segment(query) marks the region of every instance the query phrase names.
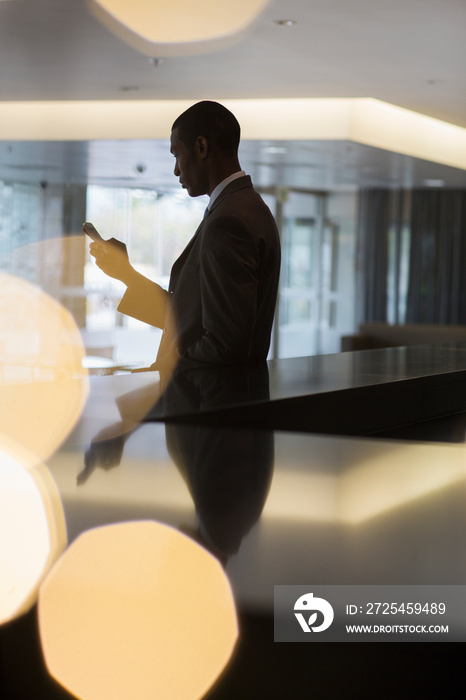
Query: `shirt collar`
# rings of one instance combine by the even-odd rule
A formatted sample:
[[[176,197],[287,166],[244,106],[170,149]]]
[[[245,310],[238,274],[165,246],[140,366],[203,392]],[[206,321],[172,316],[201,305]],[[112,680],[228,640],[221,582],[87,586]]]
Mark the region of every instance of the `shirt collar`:
[[[225,188],[231,182],[237,179],[246,175],[245,171],[241,170],[231,175],[226,178],[215,187],[210,196],[208,207],[209,211],[214,202]]]

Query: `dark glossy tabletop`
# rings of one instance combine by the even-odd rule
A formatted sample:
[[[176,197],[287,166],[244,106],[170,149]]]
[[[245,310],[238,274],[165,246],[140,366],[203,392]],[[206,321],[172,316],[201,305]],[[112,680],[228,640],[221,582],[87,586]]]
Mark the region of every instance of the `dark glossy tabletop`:
[[[91,378],[91,391],[78,424],[44,466],[59,492],[70,543],[91,528],[114,523],[149,520],[165,523],[193,538],[219,559],[231,584],[240,623],[240,640],[231,664],[208,698],[244,700],[286,698],[428,697],[418,689],[432,687],[431,661],[447,672],[461,645],[440,645],[404,644],[402,655],[397,644],[312,645],[281,644],[273,642],[273,597],[276,584],[466,584],[464,544],[466,537],[466,454],[464,444],[386,440],[255,429],[253,425],[236,427],[156,421],[139,422],[161,390],[157,372]],[[460,348],[436,348],[301,359],[268,365],[270,398],[376,382],[398,381],[431,372],[456,373],[466,368],[466,351]],[[2,698],[71,697],[48,679],[38,648],[33,646],[36,609],[1,629]],[[372,685],[362,681],[367,663],[379,679],[391,670],[383,688],[374,695]],[[202,399],[216,402],[218,382],[210,394],[202,380]],[[412,667],[422,664],[422,677],[413,680]],[[396,694],[397,683],[402,682],[406,695]]]
[[[355,389],[363,387],[466,371],[466,343],[400,347],[275,360],[267,361],[268,389],[268,400],[276,401],[315,394]],[[241,377],[249,377],[259,383],[264,381],[264,366],[257,366],[239,371]],[[219,374],[228,381],[229,376],[238,376],[238,367],[233,367],[230,373],[222,369]],[[233,393],[230,404],[240,402],[242,398],[236,398]],[[216,370],[205,370],[209,372],[215,376]],[[258,401],[264,398],[258,395]],[[194,372],[199,375],[199,369]]]
[[[271,399],[288,398],[301,395],[347,389],[354,389],[365,386],[407,380],[451,372],[464,371],[466,367],[466,344],[424,345],[388,348],[278,360],[269,362]]]
[[[226,369],[207,368],[183,369],[168,377],[149,371],[143,384],[120,399],[121,413],[136,412],[140,420],[187,421],[238,427],[250,425],[263,428],[311,432],[339,435],[369,435],[466,410],[466,344],[403,347],[278,360],[254,366],[237,366]]]

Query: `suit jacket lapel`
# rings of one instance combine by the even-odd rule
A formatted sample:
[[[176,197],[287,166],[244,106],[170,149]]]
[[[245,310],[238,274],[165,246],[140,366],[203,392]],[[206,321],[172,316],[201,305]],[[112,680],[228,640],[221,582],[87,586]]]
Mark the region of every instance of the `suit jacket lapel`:
[[[192,238],[188,243],[183,251],[174,263],[171,269],[169,289],[170,293],[172,290],[173,282],[176,281],[177,274],[184,264],[186,259],[188,256],[205,223],[205,218],[200,223]]]
[[[230,194],[241,189],[248,187],[252,187],[252,182],[250,176],[246,175],[234,180],[228,184],[215,200],[211,208],[211,212]]]
[[[198,237],[210,213],[231,193],[247,187],[252,187],[252,182],[250,176],[243,176],[229,183],[214,202],[208,216],[203,219],[202,220],[192,238],[176,261],[174,263],[171,270],[169,289],[171,293],[173,285],[176,280],[178,274],[184,264],[186,259],[191,251],[195,242]]]

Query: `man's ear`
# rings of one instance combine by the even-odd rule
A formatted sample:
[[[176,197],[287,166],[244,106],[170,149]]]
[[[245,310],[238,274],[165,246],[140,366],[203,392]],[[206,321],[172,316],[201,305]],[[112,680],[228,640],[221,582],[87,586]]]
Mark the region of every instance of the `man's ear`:
[[[198,136],[195,143],[195,146],[200,157],[204,159],[207,157],[209,151],[207,139],[203,136]]]

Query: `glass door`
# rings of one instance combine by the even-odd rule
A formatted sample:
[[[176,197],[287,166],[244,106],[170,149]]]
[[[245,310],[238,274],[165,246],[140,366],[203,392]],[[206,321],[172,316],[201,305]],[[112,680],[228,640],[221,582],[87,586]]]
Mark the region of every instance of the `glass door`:
[[[288,191],[282,198],[279,220],[282,242],[282,265],[278,317],[278,357],[292,357],[319,354],[319,340],[318,336],[320,309],[319,298],[321,271],[320,267],[321,209],[320,197],[316,194]]]

